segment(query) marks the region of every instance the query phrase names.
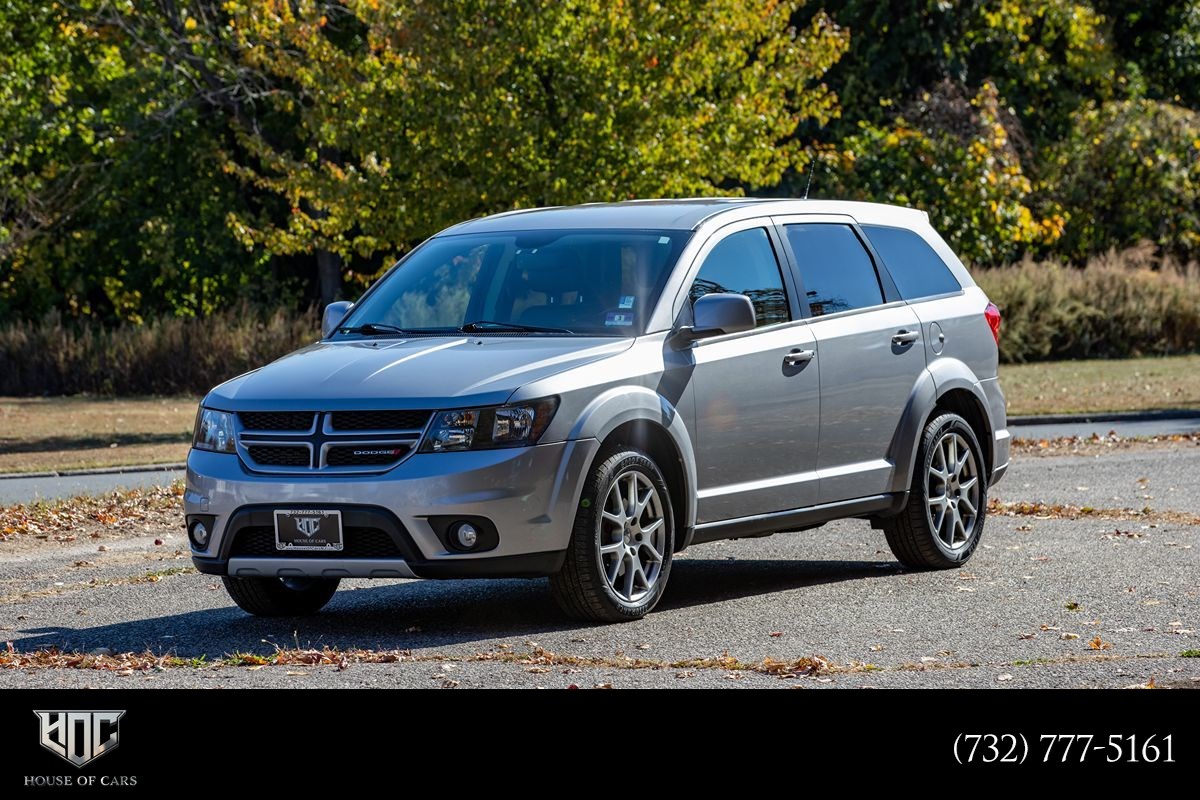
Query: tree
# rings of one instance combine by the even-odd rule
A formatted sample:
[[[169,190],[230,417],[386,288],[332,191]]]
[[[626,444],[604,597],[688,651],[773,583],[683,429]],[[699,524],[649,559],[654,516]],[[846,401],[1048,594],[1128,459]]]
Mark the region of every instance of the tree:
[[[852,197],[914,206],[929,211],[931,221],[965,260],[988,266],[1013,260],[1026,250],[1047,246],[1061,236],[1066,219],[1054,211],[1041,217],[1028,202],[1034,185],[1025,173],[1010,134],[1011,120],[1001,105],[995,87],[987,83],[975,97],[968,97],[957,84],[947,81],[910,103],[891,125],[860,124],[860,132],[843,140],[841,153],[830,156],[839,162],[831,177],[837,191]]]
[[[1146,99],[1091,105],[1076,116],[1070,134],[1052,151],[1049,161],[1049,184],[1057,201],[1070,210],[1071,219],[1065,230],[1061,251],[1064,256],[1082,262],[1088,255],[1146,240],[1184,259],[1200,251],[1200,112]]]
[[[231,225],[244,242],[280,253],[326,252],[359,264],[385,253],[389,258],[450,223],[490,212],[540,205],[655,197],[738,193],[741,186],[772,186],[805,156],[793,134],[801,120],[827,121],[837,113],[836,98],[820,78],[845,50],[847,37],[825,14],[817,14],[799,31],[788,25],[797,0],[748,9],[739,0],[688,0],[684,2],[573,0],[536,7],[493,0],[449,0],[399,5],[356,0],[343,6],[314,2],[237,5],[230,20],[246,65],[281,88],[267,99],[273,112],[293,119],[291,142],[274,141],[269,133],[239,128],[240,142],[252,157],[229,165],[254,188],[284,198],[290,213],[282,220],[268,214],[232,216]]]

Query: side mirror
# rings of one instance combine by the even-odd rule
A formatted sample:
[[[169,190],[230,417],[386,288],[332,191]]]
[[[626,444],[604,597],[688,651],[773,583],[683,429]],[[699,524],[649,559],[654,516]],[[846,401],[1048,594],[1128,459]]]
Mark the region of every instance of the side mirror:
[[[702,338],[751,330],[756,327],[756,317],[753,304],[747,296],[735,293],[714,293],[705,295],[696,300],[693,306],[694,326],[680,328],[676,333],[676,338],[686,344]]]
[[[352,308],[354,304],[349,301],[337,301],[326,306],[323,313],[322,324],[322,338],[328,338],[336,329]]]

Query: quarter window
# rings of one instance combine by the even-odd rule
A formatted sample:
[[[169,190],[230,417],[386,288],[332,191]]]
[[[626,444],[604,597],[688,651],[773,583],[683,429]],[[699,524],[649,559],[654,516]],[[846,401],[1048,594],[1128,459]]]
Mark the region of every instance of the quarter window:
[[[788,300],[778,262],[766,230],[762,228],[754,228],[729,235],[717,244],[707,256],[690,290],[691,303],[709,293],[738,293],[747,296],[754,304],[757,327],[788,321],[791,317]]]
[[[902,297],[907,300],[911,300],[961,291],[961,286],[944,262],[926,241],[917,233],[908,229],[880,226],[864,226],[863,228],[873,247],[883,260]]]
[[[821,316],[881,304],[883,299],[882,291],[871,257],[852,228],[848,225],[823,223],[786,225],[787,236],[797,261],[806,294],[806,300],[813,316]]]

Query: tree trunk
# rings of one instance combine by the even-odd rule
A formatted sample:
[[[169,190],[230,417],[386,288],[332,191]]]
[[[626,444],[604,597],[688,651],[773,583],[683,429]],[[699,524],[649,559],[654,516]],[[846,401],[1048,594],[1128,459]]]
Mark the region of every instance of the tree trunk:
[[[316,254],[318,279],[320,294],[320,302],[322,307],[340,298],[343,261],[339,254],[326,250],[319,250]]]

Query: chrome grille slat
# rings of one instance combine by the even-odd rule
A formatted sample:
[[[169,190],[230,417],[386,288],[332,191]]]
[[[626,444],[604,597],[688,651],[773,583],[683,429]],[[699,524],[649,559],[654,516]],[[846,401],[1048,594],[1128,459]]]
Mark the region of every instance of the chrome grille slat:
[[[237,449],[248,468],[255,472],[293,474],[382,472],[394,467],[415,453],[434,412],[423,410],[329,411],[238,412]]]

